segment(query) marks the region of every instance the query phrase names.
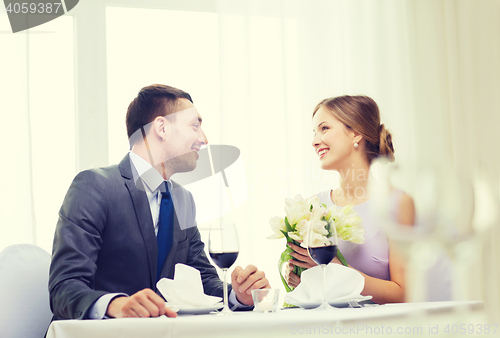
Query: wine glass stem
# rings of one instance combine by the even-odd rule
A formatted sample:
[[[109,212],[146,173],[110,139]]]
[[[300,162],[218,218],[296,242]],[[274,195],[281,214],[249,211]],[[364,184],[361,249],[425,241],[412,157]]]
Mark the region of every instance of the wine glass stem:
[[[322,267],[323,281],[323,301],[322,303],[323,307],[327,306],[326,295],[326,264],[322,264],[321,267]]]
[[[228,295],[227,278],[226,280],[227,274],[227,269],[222,269],[223,271],[223,295],[224,307],[223,311],[226,312],[230,311],[228,305]]]
[[[321,307],[326,309],[331,307],[330,306],[326,300],[326,264],[321,264],[321,270],[323,270],[323,302],[321,303]]]

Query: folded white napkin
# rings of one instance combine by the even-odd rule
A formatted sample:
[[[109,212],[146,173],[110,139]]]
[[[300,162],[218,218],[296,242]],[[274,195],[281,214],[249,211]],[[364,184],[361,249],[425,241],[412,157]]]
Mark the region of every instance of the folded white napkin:
[[[335,263],[331,263],[326,266],[326,298],[328,302],[337,302],[363,300],[368,298],[360,295],[364,287],[364,277],[358,272],[350,268]],[[323,298],[323,278],[321,266],[316,266],[302,272],[301,279],[301,283],[292,292],[286,293],[285,302],[295,305],[306,303],[321,302]]]
[[[158,289],[167,301],[169,307],[180,309],[204,308],[211,307],[215,307],[222,301],[222,297],[204,295],[200,272],[196,269],[186,265],[178,263],[175,267],[174,279],[163,278],[157,282],[157,287]]]

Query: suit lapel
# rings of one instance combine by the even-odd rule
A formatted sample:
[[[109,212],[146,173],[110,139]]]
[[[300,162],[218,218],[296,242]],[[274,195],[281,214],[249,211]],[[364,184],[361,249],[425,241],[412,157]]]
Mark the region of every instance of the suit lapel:
[[[135,212],[140,230],[144,242],[148,260],[150,273],[150,282],[152,290],[156,290],[156,271],[158,255],[158,251],[157,246],[149,203],[145,191],[142,180],[138,179],[136,184],[133,178],[134,176],[132,171],[136,169],[131,165],[129,155],[126,155],[119,165],[120,170],[126,186],[128,190],[134,206]]]

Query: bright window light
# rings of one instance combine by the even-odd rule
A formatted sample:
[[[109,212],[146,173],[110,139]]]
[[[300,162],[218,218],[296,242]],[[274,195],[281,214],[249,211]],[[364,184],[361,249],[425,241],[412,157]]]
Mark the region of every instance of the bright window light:
[[[30,66],[30,79],[29,83],[32,142],[32,153],[35,211],[37,226],[37,244],[51,253],[54,231],[58,217],[58,213],[67,190],[76,172],[74,77],[73,18],[69,16],[64,16],[45,24],[31,29],[29,58]]]
[[[219,134],[219,67],[218,18],[216,13],[111,7],[106,10],[107,40],[108,102],[109,154],[110,164],[118,163],[129,149],[125,123],[125,117],[128,105],[142,87],[152,84],[164,84],[176,87],[190,93],[199,112],[204,119],[204,129],[206,133],[212,135],[208,142],[215,143]]]
[[[4,95],[0,103],[0,109],[5,128],[0,142],[5,145],[3,156],[10,164],[1,166],[0,174],[3,179],[0,188],[0,213],[4,226],[0,231],[0,250],[11,244],[31,242],[51,252],[54,232],[63,198],[76,172],[75,133],[73,18],[69,16],[64,16],[28,31],[14,34],[8,33],[0,35],[0,44],[5,52],[0,59],[4,67],[0,81],[0,90]],[[7,33],[10,29],[6,15],[0,13],[0,31]]]

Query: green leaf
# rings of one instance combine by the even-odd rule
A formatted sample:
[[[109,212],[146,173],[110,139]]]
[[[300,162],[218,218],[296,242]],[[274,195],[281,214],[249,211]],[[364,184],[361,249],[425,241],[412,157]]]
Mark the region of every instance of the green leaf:
[[[288,221],[288,219],[289,218],[285,217],[285,223],[287,231],[288,232],[293,232],[294,230],[291,226]]]
[[[289,238],[287,231],[286,233],[284,230],[280,230],[287,240],[287,243]]]
[[[283,252],[280,257],[281,260],[286,261],[290,261],[288,260],[293,259],[293,257],[288,254],[289,253]]]
[[[286,262],[294,258],[289,254],[293,252],[293,251],[294,250],[287,246],[285,250],[282,252],[281,256],[281,260],[284,262]]]

